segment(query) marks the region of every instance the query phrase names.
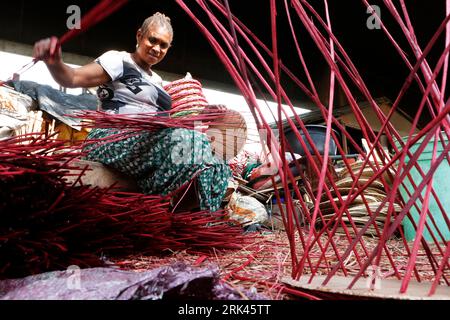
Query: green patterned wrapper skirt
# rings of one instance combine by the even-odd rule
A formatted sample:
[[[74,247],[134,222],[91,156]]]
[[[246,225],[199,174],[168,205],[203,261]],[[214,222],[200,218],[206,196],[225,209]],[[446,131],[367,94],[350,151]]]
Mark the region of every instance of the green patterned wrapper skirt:
[[[134,178],[143,193],[150,194],[166,195],[176,190],[196,177],[198,188],[198,194],[200,209],[213,212],[219,209],[227,188],[228,180],[231,176],[231,172],[227,164],[213,156],[210,143],[206,135],[196,131],[180,128],[167,128],[156,132],[145,132],[131,135],[127,134],[123,139],[112,142],[102,142],[91,144],[84,149],[89,152],[86,157],[87,160],[100,162],[126,175]],[[113,129],[93,129],[86,139],[103,139],[120,134],[120,131]]]

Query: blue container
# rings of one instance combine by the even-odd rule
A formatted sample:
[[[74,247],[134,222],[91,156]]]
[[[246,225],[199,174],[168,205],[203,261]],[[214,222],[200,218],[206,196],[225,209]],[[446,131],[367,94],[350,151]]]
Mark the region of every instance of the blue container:
[[[450,209],[450,166],[445,158],[440,164],[433,176],[433,188],[443,207],[446,212],[447,217],[449,217]],[[430,193],[429,212],[433,217],[439,230],[446,241],[450,241],[450,230],[441,211],[438,206],[434,196]],[[418,163],[426,176],[431,166],[431,161],[433,153],[434,141],[434,137],[432,137],[418,159]],[[402,223],[405,235],[407,241],[413,241],[416,235],[416,231],[413,225],[406,216]],[[406,204],[409,199],[406,190],[408,190],[411,194],[415,191],[407,177],[403,181],[404,186],[400,184],[399,190]],[[414,205],[409,212],[418,226],[420,209],[422,208],[422,203],[419,198],[416,202],[418,211]],[[411,177],[417,187],[423,180],[417,169],[414,166],[410,171]],[[427,223],[438,241],[442,240],[428,215],[427,215]],[[436,158],[442,154],[444,147],[440,139],[438,139],[437,148],[437,153]],[[417,143],[410,147],[410,151],[413,155],[422,143],[423,139],[420,139]],[[423,237],[427,241],[433,241],[427,227],[424,227]],[[405,157],[405,163],[408,163],[410,157]],[[425,196],[426,186],[421,195]],[[405,143],[408,137],[403,137]],[[448,140],[444,142],[447,144]]]

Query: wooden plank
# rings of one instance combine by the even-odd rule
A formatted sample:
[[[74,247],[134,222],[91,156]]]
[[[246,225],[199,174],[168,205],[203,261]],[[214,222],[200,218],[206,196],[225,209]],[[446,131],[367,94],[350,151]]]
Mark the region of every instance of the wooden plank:
[[[355,299],[361,298],[380,299],[411,300],[450,300],[450,287],[446,286],[438,286],[436,292],[432,297],[428,296],[428,294],[432,283],[422,283],[411,281],[406,294],[400,294],[401,281],[396,279],[380,279],[380,284],[378,289],[372,290],[368,288],[368,282],[367,278],[362,278],[358,280],[351,290],[347,288],[353,279],[352,277],[334,276],[326,286],[321,285],[325,279],[325,276],[315,276],[308,285],[309,275],[305,275],[298,282],[289,277],[282,278],[282,282],[290,286],[297,288],[316,292],[319,296],[321,292],[328,295],[333,294],[337,296],[346,296]]]
[[[81,178],[83,185],[90,185],[94,187],[107,188],[115,184],[116,190],[131,192],[139,191],[135,181],[130,178],[123,175],[107,167],[100,163],[91,161],[83,160],[76,160],[70,164],[83,170],[86,166],[89,168]],[[69,182],[73,182],[78,178],[75,176],[68,176]],[[71,174],[79,174],[80,170],[71,170]]]

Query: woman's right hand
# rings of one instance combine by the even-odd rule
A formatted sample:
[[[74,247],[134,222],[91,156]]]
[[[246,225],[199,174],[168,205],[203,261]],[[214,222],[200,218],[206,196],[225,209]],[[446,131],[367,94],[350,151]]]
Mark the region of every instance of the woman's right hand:
[[[47,64],[53,64],[57,62],[61,62],[62,60],[61,48],[57,37],[50,37],[52,38],[47,38],[36,42],[33,49],[33,58],[44,61]]]

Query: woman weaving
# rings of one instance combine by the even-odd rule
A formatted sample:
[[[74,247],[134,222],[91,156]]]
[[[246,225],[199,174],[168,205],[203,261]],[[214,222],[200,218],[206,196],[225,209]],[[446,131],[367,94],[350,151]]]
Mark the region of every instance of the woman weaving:
[[[44,61],[53,77],[60,85],[68,88],[81,87],[98,87],[97,93],[104,111],[119,114],[152,113],[168,111],[171,107],[171,97],[163,90],[161,77],[152,70],[152,66],[160,62],[165,56],[170,47],[173,37],[172,27],[169,18],[160,13],[156,13],[144,21],[136,36],[137,44],[134,53],[114,51],[108,51],[91,63],[79,68],[72,68],[63,62],[61,50],[57,38],[43,39],[34,45],[34,57]],[[196,176],[198,201],[201,210],[215,211],[219,209],[227,186],[227,181],[231,174],[227,165],[212,155],[210,143],[206,136],[196,131],[179,128],[167,128],[154,133],[147,132],[115,142],[108,143],[92,147],[88,151],[87,160],[98,161],[135,179],[142,192],[149,194],[157,194],[166,195],[176,190]],[[89,134],[88,139],[98,139],[117,134],[117,130],[95,128]],[[183,161],[174,158],[175,150],[182,149],[189,142],[195,151],[194,156],[183,157]]]

